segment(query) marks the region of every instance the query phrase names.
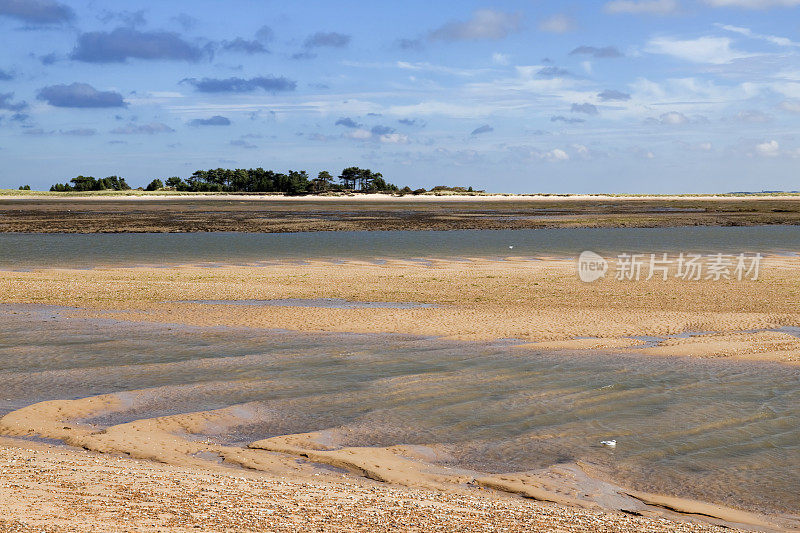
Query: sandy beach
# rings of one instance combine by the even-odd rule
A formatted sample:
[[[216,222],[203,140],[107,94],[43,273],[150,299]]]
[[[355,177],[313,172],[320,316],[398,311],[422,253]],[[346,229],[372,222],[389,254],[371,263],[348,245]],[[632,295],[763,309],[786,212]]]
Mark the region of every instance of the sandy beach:
[[[717,505],[626,490],[596,478],[579,464],[533,474],[487,475],[455,473],[435,468],[411,448],[331,448],[319,434],[291,435],[251,443],[246,449],[183,438],[211,424],[224,426],[232,413],[224,409],[134,421],[100,431],[80,421],[125,408],[115,395],[38,403],[0,418],[0,431],[8,437],[43,437],[63,441],[75,448],[55,448],[9,439],[0,448],[6,475],[0,485],[0,531],[146,530],[309,529],[312,524],[324,531],[411,530],[485,531],[494,528],[516,531],[539,527],[555,531],[713,531],[713,523],[778,531],[788,522]],[[324,332],[397,333],[473,341],[516,339],[517,349],[571,353],[599,350],[647,356],[680,356],[773,361],[797,365],[800,339],[790,328],[800,326],[797,308],[800,266],[795,257],[765,258],[759,280],[685,281],[677,279],[633,282],[608,279],[587,285],[577,278],[574,261],[559,259],[529,260],[525,259],[370,263],[365,261],[281,263],[253,266],[231,265],[152,268],[41,269],[29,272],[0,271],[1,303],[64,306],[63,316],[100,318],[131,322]],[[300,299],[338,299],[354,302],[403,302],[429,305],[409,308],[296,305],[236,305],[243,300]],[[108,516],[126,516],[109,528]],[[218,466],[218,459],[245,470]],[[340,473],[318,469],[325,464]],[[64,497],[69,487],[79,492]]]
[[[6,439],[0,441],[0,465],[5,473],[0,481],[0,531],[12,533],[111,531],[342,531],[365,532],[412,531],[520,531],[543,530],[565,532],[588,531],[611,532],[711,532],[729,530],[702,523],[679,522],[658,516],[649,517],[574,508],[497,496],[488,491],[468,495],[398,487],[352,478],[322,476],[304,479],[225,469],[194,469],[36,444],[24,444]]]
[[[161,268],[120,268],[81,270],[46,269],[29,272],[0,272],[0,296],[5,303],[32,303],[76,307],[76,315],[135,321],[170,322],[201,326],[239,326],[310,331],[372,333],[384,332],[436,336],[466,340],[515,339],[536,349],[588,349],[633,350],[645,354],[771,360],[797,364],[800,351],[800,337],[780,328],[800,326],[797,304],[800,263],[796,258],[772,256],[764,260],[758,280],[685,281],[680,279],[637,281],[606,279],[591,284],[579,281],[573,260],[491,260],[410,262],[390,260],[380,264],[361,261],[288,263],[259,266],[237,266]],[[311,306],[233,306],[239,300],[266,300],[283,298],[308,299],[330,298],[364,302],[411,302],[431,305],[425,308],[323,308]],[[658,343],[646,343],[634,337],[653,337]],[[219,300],[215,305],[204,305],[196,300]],[[691,338],[668,338],[689,331]]]

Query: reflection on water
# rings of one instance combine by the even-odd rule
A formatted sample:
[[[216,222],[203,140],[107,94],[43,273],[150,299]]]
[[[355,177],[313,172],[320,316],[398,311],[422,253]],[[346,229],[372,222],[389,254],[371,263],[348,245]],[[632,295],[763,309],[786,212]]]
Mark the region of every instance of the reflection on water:
[[[293,233],[281,234],[214,233],[162,234],[0,234],[0,268],[13,269],[59,266],[75,268],[111,265],[161,265],[191,263],[252,263],[281,260],[330,259],[420,258],[507,257],[576,256],[585,249],[613,255],[625,252],[768,253],[800,253],[800,226],[762,226],[755,227],[604,228],[571,228],[514,230],[399,231]]]
[[[434,444],[442,453],[440,461],[484,471],[503,472],[531,469],[580,459],[613,477],[618,483],[654,492],[681,495],[758,510],[796,511],[800,504],[800,369],[777,365],[618,356],[560,356],[519,351],[506,343],[462,343],[395,335],[314,335],[246,330],[183,328],[58,318],[53,310],[4,307],[0,335],[0,414],[39,401],[116,392],[129,408],[91,421],[99,425],[109,425],[160,415],[237,406],[238,424],[207,436],[226,443],[241,444],[272,436],[335,428],[336,440],[343,445]],[[604,439],[617,439],[615,450],[599,445]]]

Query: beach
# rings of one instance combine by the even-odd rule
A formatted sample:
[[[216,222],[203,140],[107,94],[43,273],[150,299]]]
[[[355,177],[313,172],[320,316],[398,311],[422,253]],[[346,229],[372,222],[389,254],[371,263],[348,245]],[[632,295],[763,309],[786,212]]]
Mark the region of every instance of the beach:
[[[285,263],[272,265],[159,268],[38,269],[31,272],[0,272],[0,292],[3,302],[41,304],[75,307],[75,315],[200,326],[239,326],[323,332],[394,333],[436,336],[464,340],[517,339],[521,348],[634,350],[638,353],[770,360],[797,364],[800,338],[781,327],[800,327],[800,315],[796,306],[800,268],[795,258],[772,256],[764,260],[759,279],[693,281],[671,278],[634,281],[610,279],[585,284],[577,277],[575,261],[566,259],[536,260],[508,258],[502,261],[480,259],[461,261],[432,259],[428,262],[389,260],[377,265],[366,261]],[[411,302],[431,305],[423,308],[327,308],[316,306],[235,306],[237,301],[283,299],[339,299],[359,302]],[[656,338],[657,344],[644,342],[641,337]],[[216,300],[216,305],[204,304],[198,300]],[[689,337],[673,337],[688,332],[697,334]]]
[[[0,272],[0,299],[20,325],[46,319],[69,335],[74,323],[111,324],[122,334],[127,327],[196,328],[247,337],[244,332],[285,331],[313,335],[393,335],[476,345],[503,340],[503,351],[524,359],[528,353],[550,353],[557,358],[589,357],[598,352],[642,360],[681,357],[797,366],[800,349],[796,304],[800,267],[794,257],[765,257],[757,280],[616,280],[611,276],[591,284],[579,281],[574,260],[562,258],[446,259],[408,260],[280,261],[255,266],[218,264],[210,266],[55,268]],[[57,439],[71,449],[6,440],[2,449],[10,472],[27,479],[30,468],[46,473],[36,483],[3,485],[0,498],[10,501],[23,489],[53,513],[51,519],[18,505],[7,507],[3,528],[24,531],[43,523],[68,531],[75,524],[65,517],[79,508],[88,510],[87,521],[96,525],[123,503],[105,496],[63,501],[53,496],[66,484],[94,488],[92,494],[118,493],[122,485],[104,486],[97,472],[123,472],[135,486],[145,485],[142,507],[126,510],[132,519],[118,530],[203,527],[219,529],[238,526],[230,520],[255,521],[270,529],[286,527],[285,514],[303,522],[329,517],[322,530],[391,530],[395,518],[411,512],[421,532],[445,527],[477,532],[506,519],[510,531],[542,524],[553,530],[702,530],[714,523],[768,530],[791,529],[787,516],[741,510],[729,505],[664,495],[623,487],[582,461],[505,475],[468,470],[449,471],[428,454],[451,453],[435,446],[422,449],[401,445],[369,447],[347,445],[347,435],[333,430],[278,436],[233,446],[206,434],[210,428],[223,434],[241,423],[241,407],[181,413],[153,418],[136,412],[150,402],[145,388],[134,396],[90,395],[83,399],[54,399],[18,409],[0,419],[0,431],[8,437]],[[224,498],[252,500],[235,513],[198,514],[173,510],[208,506],[223,496],[202,489],[209,475],[236,485]],[[266,518],[259,503],[266,492],[281,504]],[[349,504],[368,500],[370,512],[353,511]],[[435,505],[429,521],[418,505]],[[142,376],[161,371],[141,362]],[[203,374],[218,372],[213,366],[199,367]],[[189,486],[190,498],[173,487]],[[44,372],[36,380],[61,375]]]
[[[527,531],[539,529],[568,532],[578,531],[627,532],[642,531],[711,532],[727,530],[706,524],[679,522],[663,518],[571,508],[485,494],[457,495],[437,491],[402,488],[355,479],[303,479],[267,476],[246,471],[200,470],[33,444],[21,447],[18,441],[1,440],[0,445],[0,465],[5,473],[0,481],[0,530],[8,533],[111,531],[343,531],[366,532],[411,531]]]

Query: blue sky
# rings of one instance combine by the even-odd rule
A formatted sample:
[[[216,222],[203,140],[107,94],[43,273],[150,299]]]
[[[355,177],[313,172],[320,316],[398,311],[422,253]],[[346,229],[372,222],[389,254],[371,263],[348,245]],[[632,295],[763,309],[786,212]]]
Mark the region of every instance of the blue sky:
[[[800,188],[800,0],[623,0],[587,2],[526,1],[480,2],[231,1],[121,2],[30,0],[0,0],[0,187],[44,188],[77,175],[122,175],[135,187],[157,177],[188,176],[195,169],[225,167],[339,171],[350,164],[375,169],[397,184],[415,186],[466,185],[498,192],[713,192]]]

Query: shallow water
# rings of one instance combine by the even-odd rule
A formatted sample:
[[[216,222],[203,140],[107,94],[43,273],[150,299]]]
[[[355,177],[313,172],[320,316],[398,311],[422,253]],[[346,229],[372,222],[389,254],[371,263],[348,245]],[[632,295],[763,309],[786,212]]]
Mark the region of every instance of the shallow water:
[[[25,269],[50,266],[77,268],[122,265],[165,265],[191,263],[253,263],[283,260],[325,259],[448,258],[479,257],[483,258],[562,256],[573,257],[586,250],[613,255],[625,252],[657,253],[662,252],[795,254],[800,252],[800,226],[757,226],[751,227],[608,228],[579,228],[503,230],[331,232],[271,234],[234,233],[144,234],[0,234],[0,269]]]
[[[506,343],[462,343],[400,335],[320,335],[213,328],[193,328],[62,318],[56,309],[0,305],[0,415],[38,401],[117,393],[126,402],[127,410],[91,420],[102,426],[162,415],[237,406],[238,425],[209,431],[208,436],[220,442],[239,444],[278,435],[335,429],[336,441],[343,445],[375,445],[411,444],[435,446],[440,462],[488,472],[512,472],[579,460],[594,466],[622,485],[665,494],[681,495],[755,510],[796,512],[800,505],[800,369],[773,364],[624,356],[571,356],[523,352]],[[616,450],[600,446],[600,440],[617,439]]]

